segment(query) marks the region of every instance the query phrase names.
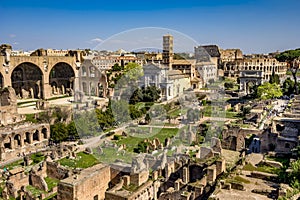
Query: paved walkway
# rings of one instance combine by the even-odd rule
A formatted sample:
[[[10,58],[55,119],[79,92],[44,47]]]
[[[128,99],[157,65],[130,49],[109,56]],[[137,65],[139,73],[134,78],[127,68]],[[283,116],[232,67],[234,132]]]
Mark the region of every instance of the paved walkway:
[[[246,160],[254,166],[255,166],[263,160],[263,155],[261,154],[255,153],[251,153],[253,154],[249,154],[246,159]]]

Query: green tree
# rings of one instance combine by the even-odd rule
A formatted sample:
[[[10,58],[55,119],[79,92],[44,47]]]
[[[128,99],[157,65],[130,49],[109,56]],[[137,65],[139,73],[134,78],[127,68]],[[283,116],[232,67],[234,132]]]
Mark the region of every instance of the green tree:
[[[150,144],[148,142],[142,141],[140,142],[139,142],[137,147],[135,149],[134,147],[134,152],[137,153],[147,153],[147,146]]]
[[[73,120],[72,122],[67,125],[67,129],[68,133],[69,136],[74,138],[75,139],[79,139],[79,137],[75,124]]]
[[[286,95],[290,96],[294,91],[294,81],[293,81],[288,77],[283,83],[282,90],[284,91],[282,91],[284,95]]]
[[[276,59],[281,62],[287,62],[290,69],[292,73],[293,77],[295,83],[297,83],[297,73],[299,69],[299,63],[295,62],[300,56],[300,48],[293,50],[288,50],[281,53],[277,55],[276,54]],[[294,86],[294,90],[297,95],[298,93],[298,84],[295,84]]]
[[[300,189],[300,159],[298,159],[298,160],[292,163],[291,164],[292,174],[291,172],[290,177],[289,179],[292,187],[298,189]]]
[[[53,141],[60,142],[65,141],[68,137],[68,130],[65,124],[60,122],[59,122],[57,123],[56,123],[50,126],[50,137]]]
[[[145,119],[144,119],[147,124],[150,123],[151,119],[151,118],[149,113],[148,112],[145,116]]]
[[[224,85],[225,89],[232,89],[234,87],[234,83],[232,82],[225,82]]]
[[[128,77],[128,81],[135,81],[139,79],[139,78],[143,76],[143,70],[142,66],[138,65],[140,64],[134,63],[129,63],[125,66],[124,71],[125,69],[125,75],[127,79]]]
[[[143,101],[146,102],[153,102],[157,101],[160,97],[160,93],[161,93],[160,89],[159,89],[155,86],[149,86],[144,89],[143,90]]]
[[[278,75],[276,74],[275,73],[274,69],[270,78],[269,83],[274,84],[272,83],[280,84],[280,79]]]
[[[130,120],[129,106],[128,102],[122,99],[120,100],[112,100],[111,103],[113,113],[115,121],[122,123],[122,122],[126,122]]]
[[[135,104],[139,102],[143,101],[143,93],[142,89],[138,88],[133,92],[133,93],[131,97],[130,98],[129,103],[131,104]]]
[[[272,84],[268,82],[267,82],[263,84],[259,86],[258,85],[257,91],[257,95],[259,99],[265,100],[270,99],[277,98],[281,96],[282,96],[282,92],[280,86],[277,84],[276,83]]]
[[[251,106],[247,105],[249,106],[244,106],[242,110],[243,117],[244,116],[245,116],[250,113],[251,109]]]

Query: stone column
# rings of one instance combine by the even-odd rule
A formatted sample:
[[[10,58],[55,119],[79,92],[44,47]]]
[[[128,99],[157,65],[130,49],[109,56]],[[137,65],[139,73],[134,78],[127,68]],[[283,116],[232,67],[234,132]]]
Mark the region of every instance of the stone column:
[[[214,182],[216,179],[216,165],[213,165],[207,168],[207,181],[212,182]]]
[[[225,164],[225,160],[223,159],[219,160],[217,160],[216,163],[216,174],[217,176],[224,172],[226,169]]]
[[[21,136],[20,134],[20,146],[23,147],[24,145],[24,138],[22,135],[23,135],[25,134],[22,134]]]
[[[40,129],[39,131],[38,129],[38,141],[41,141],[42,139],[42,135],[40,134],[42,134]]]
[[[189,182],[188,177],[188,168],[187,167],[183,167],[183,176],[182,174],[183,178],[182,176],[183,183],[187,184]]]
[[[32,144],[33,142],[33,133],[30,133],[29,136],[29,144]]]
[[[11,137],[10,140],[10,146],[11,148],[9,149],[14,149],[15,147],[14,142],[14,138]]]

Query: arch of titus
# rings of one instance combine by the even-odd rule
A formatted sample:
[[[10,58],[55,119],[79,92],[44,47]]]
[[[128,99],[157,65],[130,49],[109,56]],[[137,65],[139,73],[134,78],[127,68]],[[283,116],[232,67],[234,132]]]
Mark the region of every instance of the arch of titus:
[[[11,46],[7,45],[0,45],[0,88],[11,86],[15,91],[18,98],[33,98],[48,99],[57,94],[63,94],[74,91],[78,85],[78,72],[80,67],[81,61],[80,51],[70,51],[64,56],[47,55],[46,50],[38,50],[29,56],[11,56]]]

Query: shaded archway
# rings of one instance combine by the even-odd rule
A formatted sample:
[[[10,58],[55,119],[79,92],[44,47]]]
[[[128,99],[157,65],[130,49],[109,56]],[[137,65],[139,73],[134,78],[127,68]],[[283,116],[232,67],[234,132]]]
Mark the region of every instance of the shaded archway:
[[[25,138],[24,142],[28,144],[31,144],[31,138],[30,140],[31,134],[28,132],[25,133]]]
[[[48,130],[45,128],[42,129],[43,138],[46,139],[47,139],[47,136]]]
[[[3,141],[3,144],[4,148],[8,149],[12,149],[11,142],[11,138],[10,137],[6,137]]]
[[[14,143],[15,147],[20,147],[21,145],[21,136],[18,134],[17,133],[14,137]]]
[[[42,80],[43,74],[39,67],[32,63],[26,62],[22,63],[15,68],[12,73],[11,76],[12,87],[13,87],[16,93],[16,95],[22,98],[43,98],[42,84]]]
[[[39,132],[37,129],[33,134],[33,141],[39,141]]]
[[[73,91],[73,83],[75,78],[75,74],[73,69],[69,64],[62,62],[55,64],[51,70],[49,76],[49,82],[50,82],[53,89],[52,90],[52,94],[64,94],[72,89]]]
[[[4,84],[3,76],[1,72],[0,74],[0,88],[3,88]]]

